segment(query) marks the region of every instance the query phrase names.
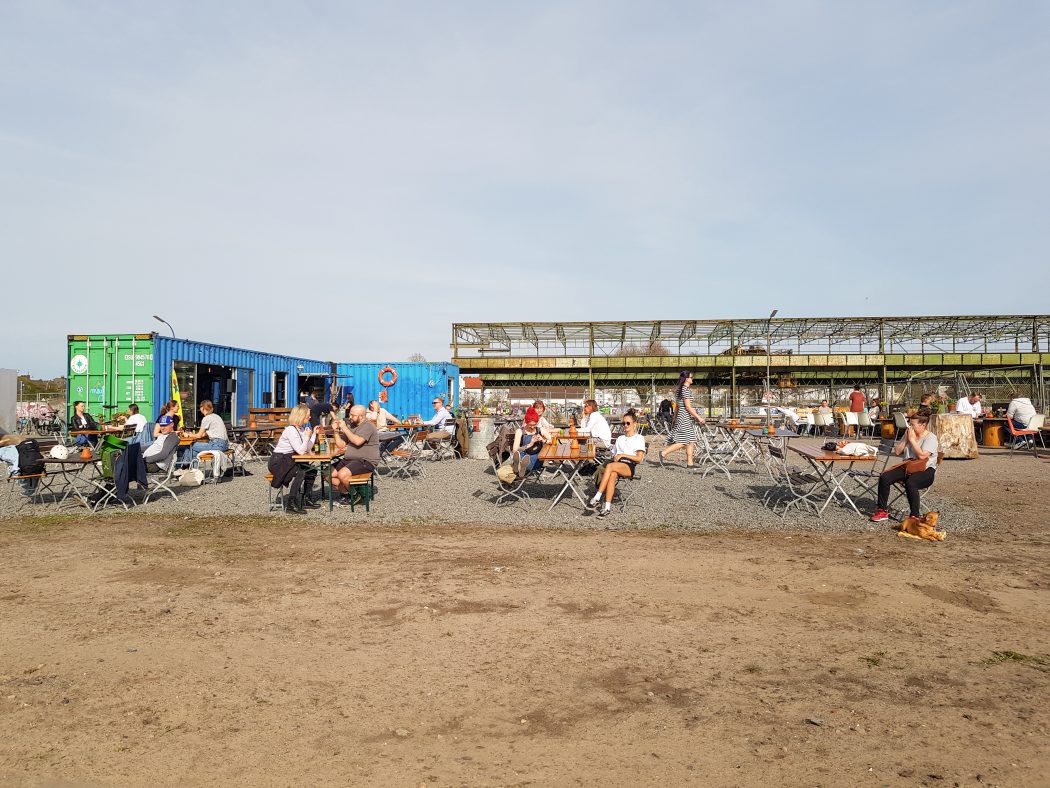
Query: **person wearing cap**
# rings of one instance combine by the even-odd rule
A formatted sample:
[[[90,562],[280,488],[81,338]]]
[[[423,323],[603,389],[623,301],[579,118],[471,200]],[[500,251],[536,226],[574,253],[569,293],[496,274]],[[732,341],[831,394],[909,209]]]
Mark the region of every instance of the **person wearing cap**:
[[[155,473],[167,471],[175,460],[179,443],[179,437],[177,433],[178,416],[163,415],[158,420],[155,426],[156,439],[143,451],[142,458],[148,472]]]
[[[539,429],[540,416],[534,407],[529,407],[525,414],[522,427],[518,428],[515,432],[511,455],[514,460],[514,467],[519,479],[540,466],[538,456],[545,439]]]
[[[160,428],[161,421],[164,417],[177,418],[178,406],[174,400],[169,400],[161,407],[157,421],[154,426],[153,435],[155,440],[163,434]],[[176,429],[179,427],[176,424]]]

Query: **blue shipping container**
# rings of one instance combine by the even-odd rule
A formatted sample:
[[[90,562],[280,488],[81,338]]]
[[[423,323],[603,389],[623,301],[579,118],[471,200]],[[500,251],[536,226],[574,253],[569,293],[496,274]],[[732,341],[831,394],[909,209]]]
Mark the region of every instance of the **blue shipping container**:
[[[357,403],[366,405],[371,400],[380,398],[380,393],[385,390],[389,399],[383,406],[392,414],[400,418],[415,413],[427,418],[433,415],[432,400],[439,395],[448,404],[457,405],[459,397],[459,367],[449,362],[369,362],[365,363],[340,363],[336,365],[337,380],[343,394],[352,393]],[[384,387],[379,380],[381,371],[387,366],[394,368],[398,379],[392,386]]]

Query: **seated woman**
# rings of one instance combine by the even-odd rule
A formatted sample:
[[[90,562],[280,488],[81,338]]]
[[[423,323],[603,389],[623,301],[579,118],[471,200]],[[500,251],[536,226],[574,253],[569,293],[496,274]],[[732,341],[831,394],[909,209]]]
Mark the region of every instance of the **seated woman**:
[[[195,439],[194,443],[190,445],[185,459],[192,462],[200,453],[208,451],[226,451],[229,447],[228,435],[225,424],[220,416],[214,413],[213,403],[209,400],[202,400],[199,409],[204,417],[201,422],[199,430],[186,436]]]
[[[935,476],[939,446],[938,437],[928,429],[929,413],[921,411],[908,417],[908,427],[901,440],[894,445],[893,452],[898,456],[902,455],[906,461],[883,472],[879,477],[877,507],[870,521],[879,522],[889,520],[889,515],[886,509],[890,489],[893,484],[903,482],[909,505],[911,517],[920,517],[920,490],[931,486]]]
[[[541,466],[538,460],[539,452],[545,440],[539,430],[540,415],[535,408],[530,407],[526,412],[522,427],[515,431],[511,454],[517,476],[521,478]]]
[[[298,405],[291,410],[288,419],[288,425],[284,429],[268,461],[267,469],[272,475],[271,487],[278,489],[285,485],[289,485],[289,492],[284,501],[284,508],[286,512],[302,514],[305,508],[318,508],[319,505],[303,497],[303,485],[307,472],[305,466],[294,462],[293,455],[310,453],[316,440],[316,434],[309,426],[310,412],[306,405]]]
[[[69,425],[69,431],[91,430],[96,431],[100,428],[91,415],[86,412],[86,408],[85,401],[74,401],[74,413]],[[78,435],[75,442],[79,445],[89,445],[94,446],[98,441],[98,435]]]
[[[614,444],[612,461],[605,466],[597,492],[588,504],[588,508],[594,510],[600,506],[601,497],[605,496],[605,502],[598,514],[601,518],[611,513],[611,504],[615,491],[616,483],[620,477],[633,478],[635,466],[643,461],[646,451],[646,445],[644,437],[637,433],[637,416],[635,410],[631,409],[624,414],[622,422],[624,429],[624,434],[618,437]]]

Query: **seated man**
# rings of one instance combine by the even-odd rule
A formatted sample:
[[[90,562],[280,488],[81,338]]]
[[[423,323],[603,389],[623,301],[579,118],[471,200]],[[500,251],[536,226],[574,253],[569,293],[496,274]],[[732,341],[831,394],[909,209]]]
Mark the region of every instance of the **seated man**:
[[[956,403],[956,413],[960,415],[970,415],[975,419],[979,418],[982,410],[980,403],[981,394],[973,393],[966,397],[959,398]]]
[[[589,434],[596,439],[597,446],[602,449],[609,449],[612,443],[612,436],[611,429],[603,414],[599,413],[596,401],[591,398],[583,402],[583,416],[580,422],[579,430]]]
[[[455,432],[455,424],[452,416],[445,406],[442,398],[438,397],[433,400],[434,416],[422,423],[436,428],[425,433],[421,432],[415,436],[415,441],[425,441],[433,446],[442,441],[451,440]]]
[[[142,458],[146,465],[147,473],[166,473],[175,461],[180,441],[177,431],[177,416],[161,416],[158,421],[159,436],[143,453]]]
[[[1011,400],[1008,406],[1006,416],[1013,424],[1014,430],[1026,430],[1033,416],[1036,416],[1036,411],[1029,398],[1023,397],[1018,397]]]
[[[337,461],[332,470],[332,486],[340,495],[339,504],[350,505],[350,480],[352,476],[373,472],[380,462],[379,433],[374,423],[366,418],[366,408],[361,405],[354,405],[349,412],[349,421],[337,421],[334,425],[334,434],[337,448],[343,450],[343,458]]]

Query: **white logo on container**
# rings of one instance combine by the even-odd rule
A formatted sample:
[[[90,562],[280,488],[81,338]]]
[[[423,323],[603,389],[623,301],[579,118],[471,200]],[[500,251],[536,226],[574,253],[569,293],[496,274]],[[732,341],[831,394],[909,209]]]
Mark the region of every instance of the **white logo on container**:
[[[88,360],[86,356],[81,354],[79,354],[72,357],[70,364],[71,371],[75,374],[83,374],[87,372],[88,368]]]

